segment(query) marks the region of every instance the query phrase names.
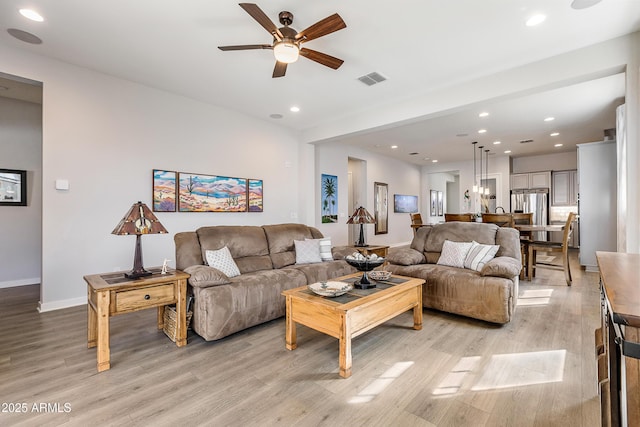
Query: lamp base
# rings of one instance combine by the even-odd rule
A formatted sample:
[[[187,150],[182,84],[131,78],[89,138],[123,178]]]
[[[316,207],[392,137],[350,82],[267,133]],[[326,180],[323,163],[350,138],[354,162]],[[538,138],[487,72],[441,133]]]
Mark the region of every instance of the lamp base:
[[[153,273],[149,271],[142,269],[144,270],[138,271],[133,270],[129,272],[124,274],[125,278],[135,279],[152,275]]]

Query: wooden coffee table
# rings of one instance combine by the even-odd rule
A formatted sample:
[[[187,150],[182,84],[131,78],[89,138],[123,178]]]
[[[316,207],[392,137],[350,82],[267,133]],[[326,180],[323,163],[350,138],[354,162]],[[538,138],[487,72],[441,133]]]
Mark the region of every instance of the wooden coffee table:
[[[332,298],[319,296],[315,294],[305,286],[285,291],[281,293],[286,297],[286,348],[293,351],[296,347],[296,322],[339,339],[339,374],[346,379],[351,375],[352,360],[351,349],[351,340],[367,331],[408,310],[413,310],[413,329],[422,330],[422,285],[425,280],[394,275],[386,282],[377,282],[377,287],[363,290],[355,289],[341,296]],[[362,277],[362,272],[341,277],[332,280],[352,283]]]

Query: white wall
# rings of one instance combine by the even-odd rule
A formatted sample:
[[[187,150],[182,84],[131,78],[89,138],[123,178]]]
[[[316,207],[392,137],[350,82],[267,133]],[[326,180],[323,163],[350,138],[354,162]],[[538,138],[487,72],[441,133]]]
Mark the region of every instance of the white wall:
[[[0,168],[27,170],[27,206],[0,206],[0,282],[0,288],[4,287],[40,283],[41,273],[41,245],[42,229],[41,225],[42,195],[42,109],[38,104],[0,97]]]
[[[420,195],[420,167],[356,148],[335,143],[316,144],[316,185],[313,193],[316,201],[320,199],[320,174],[330,174],[338,176],[338,206],[339,220],[338,224],[320,224],[320,203],[316,203],[315,223],[317,228],[326,236],[332,237],[332,243],[339,245],[348,244],[348,226],[346,222],[350,215],[348,203],[348,157],[360,159],[366,162],[366,199],[363,206],[374,216],[374,182],[388,183],[389,204],[388,217],[388,234],[374,235],[375,229],[373,224],[364,226],[366,243],[374,245],[393,245],[410,242],[413,236],[408,213],[393,213],[393,194]]]
[[[556,171],[577,169],[577,150],[566,152],[562,152],[553,154],[530,156],[518,157],[512,158],[512,173],[523,173],[543,171]]]
[[[111,231],[133,203],[139,200],[151,205],[151,181],[153,168],[190,172],[264,179],[264,213],[157,213],[158,217],[171,234],[143,236],[144,266],[160,265],[165,258],[175,260],[173,238],[176,232],[195,229],[203,225],[230,224],[261,224],[290,222],[292,216],[306,219],[305,204],[300,201],[306,172],[300,172],[299,161],[308,161],[308,153],[292,132],[266,122],[252,119],[237,113],[56,61],[0,46],[3,72],[44,82],[42,156],[43,170],[42,208],[43,212],[42,247],[44,256],[42,266],[41,310],[47,310],[86,302],[84,275],[132,268],[135,238],[110,235]],[[70,180],[70,191],[55,191],[53,183],[58,177]]]

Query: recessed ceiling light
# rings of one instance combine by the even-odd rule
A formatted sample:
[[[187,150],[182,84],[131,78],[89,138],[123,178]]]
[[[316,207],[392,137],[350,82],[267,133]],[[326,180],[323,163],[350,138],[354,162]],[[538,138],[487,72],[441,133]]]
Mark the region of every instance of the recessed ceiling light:
[[[479,132],[478,133],[482,134],[487,132],[487,130],[485,129],[481,129],[477,131]]]
[[[549,135],[553,137],[555,136],[558,136],[559,134],[559,132],[554,132]]]
[[[505,150],[504,153],[507,154],[511,153],[511,150]]]
[[[591,7],[600,2],[602,0],[572,0],[574,1],[570,4],[572,8],[577,10],[584,9]]]
[[[494,141],[493,143],[494,145],[498,145],[501,144],[501,141]]]
[[[487,112],[481,112],[480,114],[479,112],[479,117],[485,117],[489,116],[489,113]]]
[[[393,145],[389,148],[393,149],[397,149],[399,147],[397,145]]]
[[[290,109],[291,112],[299,112],[300,110],[301,109],[297,106],[292,106]]]
[[[19,13],[25,17],[33,21],[39,22],[43,22],[44,18],[39,14],[35,11],[31,9],[28,9],[24,8],[26,9],[21,9],[20,8]]]
[[[466,133],[460,133],[455,135],[458,137],[465,137],[469,135]]]
[[[437,163],[438,161],[439,160],[436,159],[432,160],[432,163]]]
[[[526,22],[526,26],[535,26],[543,22],[546,18],[546,16],[541,14],[540,14],[530,17]]]
[[[554,147],[561,147],[564,145],[561,143],[557,143],[559,144],[555,144]]]
[[[38,44],[42,44],[42,39],[35,35],[31,33],[21,30],[13,28],[10,28],[6,30],[10,35],[17,39],[26,43],[40,45]]]
[[[543,120],[546,122],[549,122],[555,120],[555,118],[553,117],[547,117]]]
[[[282,119],[283,117],[283,115],[282,114],[274,113],[272,114],[270,114],[269,117],[273,119]]]

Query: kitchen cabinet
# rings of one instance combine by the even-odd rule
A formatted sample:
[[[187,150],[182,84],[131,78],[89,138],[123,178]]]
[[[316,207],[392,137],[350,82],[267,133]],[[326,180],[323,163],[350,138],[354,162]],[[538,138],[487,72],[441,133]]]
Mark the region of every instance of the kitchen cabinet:
[[[556,171],[552,172],[552,186],[551,184],[552,197],[551,202],[552,206],[576,206],[578,202],[578,191],[577,170],[569,170],[565,171]]]
[[[537,172],[513,174],[511,176],[511,189],[526,189],[547,188],[551,187],[551,171],[540,171],[542,172]]]

